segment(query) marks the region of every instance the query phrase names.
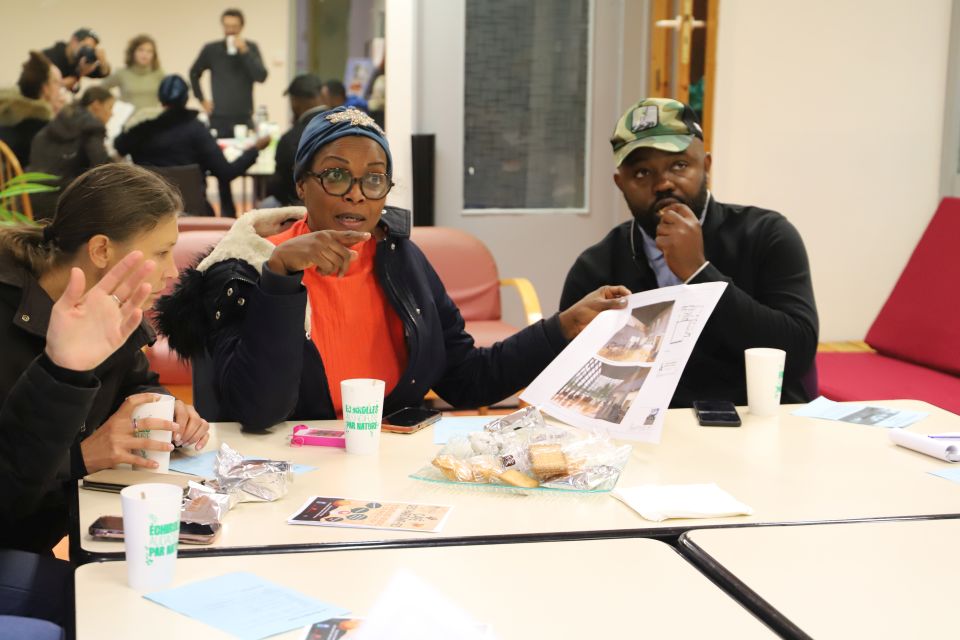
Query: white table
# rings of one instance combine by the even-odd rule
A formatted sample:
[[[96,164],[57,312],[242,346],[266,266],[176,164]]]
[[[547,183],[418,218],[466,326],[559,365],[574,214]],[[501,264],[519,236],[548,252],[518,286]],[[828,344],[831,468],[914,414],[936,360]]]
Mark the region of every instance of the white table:
[[[565,542],[329,552],[177,559],[175,586],[235,571],[249,571],[263,578],[348,609],[363,617],[398,569],[407,568],[468,612],[478,623],[490,625],[501,640],[542,638],[565,639],[637,637],[714,638],[720,629],[727,638],[775,638],[765,626],[693,568],[669,546],[646,538]],[[208,626],[146,600],[127,587],[125,562],[85,564],[76,571],[77,639],[126,638],[150,639],[195,638],[215,639],[229,637]],[[303,628],[275,637],[301,640],[306,633]]]
[[[578,536],[587,532],[644,530],[669,535],[702,525],[816,521],[960,513],[960,487],[925,472],[946,467],[947,463],[892,445],[884,428],[788,416],[791,407],[783,407],[780,417],[757,419],[741,410],[744,421],[742,428],[698,427],[691,410],[670,410],[661,445],[637,444],[618,485],[622,487],[648,483],[674,484],[714,482],[754,509],[754,516],[649,522],[608,494],[522,494],[430,483],[408,477],[431,460],[440,447],[432,443],[432,427],[411,435],[383,434],[379,458],[348,455],[342,450],[323,447],[291,448],[286,442],[294,423],[278,425],[270,435],[242,434],[235,423],[217,423],[208,451],[222,438],[246,456],[273,457],[316,466],[318,470],[297,476],[286,498],[272,503],[242,503],[229,513],[215,547],[426,541],[446,537],[490,537],[521,534]],[[286,520],[310,497],[314,495],[452,505],[453,510],[440,534],[286,525]],[[96,553],[123,552],[121,543],[94,540],[85,532],[99,515],[120,515],[119,495],[80,489],[80,525],[82,549]],[[885,401],[882,405],[930,411],[932,415],[911,428],[922,432],[960,431],[960,417],[920,401]]]
[[[929,520],[696,530],[685,533],[680,544],[734,576],[805,633],[816,638],[956,638],[959,634],[956,619],[955,549],[960,536],[960,519]]]

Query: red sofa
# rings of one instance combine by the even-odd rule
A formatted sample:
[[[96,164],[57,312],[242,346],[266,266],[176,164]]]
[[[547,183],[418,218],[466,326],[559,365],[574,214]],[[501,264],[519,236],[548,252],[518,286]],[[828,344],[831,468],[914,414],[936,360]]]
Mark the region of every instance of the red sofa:
[[[846,401],[908,398],[922,400],[960,415],[960,303],[960,260],[954,252],[960,239],[960,198],[945,198],[939,206],[890,295],[867,334],[865,341],[877,353],[824,352],[816,355],[821,394],[835,400]]]

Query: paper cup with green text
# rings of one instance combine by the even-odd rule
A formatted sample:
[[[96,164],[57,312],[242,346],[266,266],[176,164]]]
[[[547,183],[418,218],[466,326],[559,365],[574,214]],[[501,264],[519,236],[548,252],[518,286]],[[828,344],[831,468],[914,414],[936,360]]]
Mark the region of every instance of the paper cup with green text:
[[[159,400],[137,406],[134,410],[132,416],[134,423],[145,418],[157,418],[172,422],[174,418],[176,399],[172,396],[161,395]],[[143,450],[143,456],[158,463],[158,467],[154,471],[164,473],[169,471],[170,452],[164,451]],[[136,432],[137,436],[168,443],[172,441],[172,431],[155,429]]]
[[[745,360],[748,406],[750,414],[763,417],[778,414],[783,382],[785,359],[786,351],[770,348],[751,348],[745,350]]]
[[[345,429],[345,446],[347,453],[369,455],[378,453],[380,440],[381,422],[385,383],[381,380],[373,379],[351,379],[341,381],[341,391]]]
[[[155,483],[145,483],[126,487],[121,492],[124,537],[129,587],[139,591],[150,591],[165,587],[172,582],[177,554],[183,491],[179,486]]]

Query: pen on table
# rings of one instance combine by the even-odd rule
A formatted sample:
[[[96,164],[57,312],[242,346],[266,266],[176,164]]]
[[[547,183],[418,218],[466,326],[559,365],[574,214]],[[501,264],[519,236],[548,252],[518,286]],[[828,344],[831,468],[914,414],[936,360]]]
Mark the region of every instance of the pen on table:
[[[927,438],[937,439],[956,440],[960,440],[960,434],[951,433],[951,434],[928,435]]]

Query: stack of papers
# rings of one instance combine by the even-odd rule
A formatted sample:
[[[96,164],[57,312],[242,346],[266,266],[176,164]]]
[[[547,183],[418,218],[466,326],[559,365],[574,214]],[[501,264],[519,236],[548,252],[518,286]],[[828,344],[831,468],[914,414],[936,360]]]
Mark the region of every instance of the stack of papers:
[[[825,419],[889,428],[897,428],[904,427],[925,418],[929,414],[924,412],[905,411],[876,406],[872,406],[850,403],[839,403],[821,396],[793,411],[792,415]]]

